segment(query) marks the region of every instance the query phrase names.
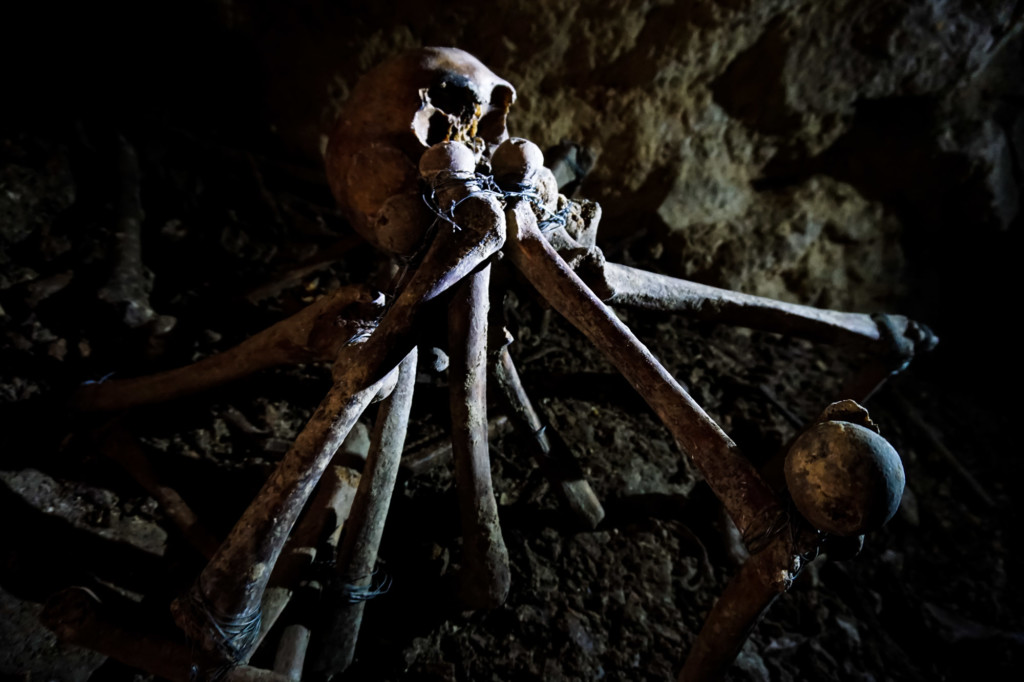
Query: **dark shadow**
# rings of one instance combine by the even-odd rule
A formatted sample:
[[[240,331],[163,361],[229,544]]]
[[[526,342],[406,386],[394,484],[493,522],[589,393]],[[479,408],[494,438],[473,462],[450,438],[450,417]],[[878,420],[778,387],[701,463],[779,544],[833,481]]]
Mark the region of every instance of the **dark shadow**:
[[[157,588],[163,581],[165,574],[162,558],[125,543],[106,539],[75,527],[65,520],[44,514],[26,502],[5,485],[0,487],[0,515],[9,521],[5,523],[0,567],[0,581],[8,591],[22,599],[42,602],[53,592],[71,585],[91,584],[97,579],[143,594]]]

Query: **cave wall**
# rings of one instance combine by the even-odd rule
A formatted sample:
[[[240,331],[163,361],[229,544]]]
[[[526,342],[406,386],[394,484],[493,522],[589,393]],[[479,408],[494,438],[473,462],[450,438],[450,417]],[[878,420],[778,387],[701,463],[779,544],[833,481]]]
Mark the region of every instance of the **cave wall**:
[[[907,312],[934,326],[944,340],[937,353],[943,382],[997,376],[1016,349],[1007,311],[1016,285],[1024,131],[1021,3],[913,0],[886,2],[585,2],[391,3],[196,1],[92,4],[39,1],[0,9],[0,57],[6,66],[0,124],[0,293],[6,293],[4,357],[17,359],[13,380],[0,382],[4,402],[22,401],[47,389],[33,374],[73,378],[91,352],[95,367],[122,348],[97,332],[91,347],[70,310],[66,330],[32,311],[39,302],[72,289],[94,298],[87,272],[110,259],[115,171],[81,162],[115,147],[102,133],[122,134],[137,144],[144,160],[145,247],[187,256],[183,269],[224,272],[208,289],[183,290],[182,299],[212,298],[214,285],[242,278],[238,261],[198,256],[194,243],[210,244],[254,262],[301,260],[282,243],[289,227],[272,224],[265,204],[249,205],[226,220],[182,221],[203,199],[202,182],[231,184],[217,165],[204,175],[175,176],[180,167],[158,168],[181,138],[189,155],[209,143],[255,177],[259,158],[287,159],[282,167],[323,186],[320,154],[326,132],[361,74],[389,55],[416,45],[455,45],[473,53],[519,88],[511,130],[546,147],[567,141],[581,146],[594,162],[580,192],[605,206],[601,245],[616,258],[711,283],[820,306]],[[597,478],[618,485],[656,478],[642,451]],[[176,304],[176,273],[165,256],[155,276],[161,304]],[[15,252],[26,243],[44,265],[34,272]],[[180,322],[183,338],[224,313]],[[37,465],[36,447],[17,452],[19,466]],[[200,353],[222,340],[212,331],[203,333]],[[37,613],[28,610],[11,628],[27,629]],[[39,562],[54,566],[63,585],[62,562],[45,554]],[[194,234],[210,226],[219,232],[208,239]],[[177,204],[175,214],[161,215],[161,204]],[[102,318],[92,326],[124,331]],[[156,353],[135,337],[127,345]],[[948,504],[952,516],[975,518]],[[303,228],[323,241],[334,235]],[[690,383],[700,382],[699,356]],[[993,459],[1011,449],[987,448]],[[979,543],[989,534],[971,528]],[[31,488],[21,477],[11,487]]]
[[[518,87],[520,96],[509,122],[513,132],[549,147],[565,140],[585,145],[596,159],[582,193],[603,203],[605,244],[640,236],[637,257],[673,273],[761,294],[829,306],[876,309],[909,289],[902,248],[921,248],[919,232],[942,223],[972,223],[977,230],[1005,230],[1018,216],[1020,111],[1007,115],[1005,97],[1019,96],[1024,78],[1006,78],[1007,63],[1020,75],[1020,39],[1005,39],[1013,3],[941,2],[545,2],[470,3],[440,11],[429,3],[405,2],[389,9],[354,14],[321,6],[297,10],[225,10],[222,19],[229,29],[250,39],[267,58],[269,112],[288,147],[310,157],[360,74],[392,52],[425,43],[466,48]],[[922,266],[923,286],[928,286],[929,268]]]
[[[224,1],[91,7],[35,4],[28,21],[6,22],[14,72],[14,89],[33,122],[49,116],[106,117],[124,129],[146,118],[211,128],[225,139],[259,144],[318,173],[325,134],[361,74],[391,54],[419,45],[450,45],[469,50],[519,89],[509,128],[547,148],[562,142],[580,144],[594,163],[580,192],[603,205],[602,245],[614,255],[680,276],[793,301],[858,310],[899,309],[921,318],[972,352],[1005,336],[997,290],[1012,287],[1010,259],[1019,237],[1024,81],[1019,3],[991,1],[776,1],[614,2],[498,0],[486,3],[239,3]]]

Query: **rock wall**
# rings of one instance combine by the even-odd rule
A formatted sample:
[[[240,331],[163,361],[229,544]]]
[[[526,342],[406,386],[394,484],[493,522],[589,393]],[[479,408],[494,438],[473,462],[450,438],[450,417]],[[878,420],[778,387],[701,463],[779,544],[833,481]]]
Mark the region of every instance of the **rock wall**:
[[[606,246],[626,239],[634,258],[668,272],[765,295],[831,306],[875,310],[911,284],[901,253],[944,210],[938,192],[961,192],[972,222],[986,229],[1004,229],[1017,219],[1022,119],[1019,105],[1008,115],[997,91],[1023,87],[1005,74],[1008,63],[1020,75],[1020,37],[1013,30],[1013,2],[803,2],[544,2],[502,1],[437,9],[432,3],[402,2],[387,9],[348,13],[319,6],[300,10],[246,10],[223,4],[222,22],[268,55],[268,107],[287,146],[309,157],[362,71],[396,51],[423,44],[456,45],[473,53],[519,88],[509,128],[546,148],[566,140],[586,146],[597,160],[581,191],[606,209],[602,237]],[[935,273],[915,271],[926,284]]]
[[[15,70],[32,104],[68,115],[105,117],[137,127],[140,115],[216,129],[243,149],[259,139],[270,154],[285,154],[318,175],[325,134],[362,73],[391,54],[419,45],[452,45],[468,50],[519,88],[510,123],[513,134],[529,137],[545,148],[567,141],[582,145],[594,162],[580,192],[604,205],[601,243],[612,256],[681,276],[789,300],[861,310],[901,309],[949,333],[998,338],[1007,330],[993,321],[1004,314],[990,292],[1013,287],[1011,255],[1019,245],[1024,79],[1020,3],[991,0],[827,0],[700,0],[689,2],[556,0],[542,4],[517,0],[447,4],[404,0],[394,3],[247,3],[198,1],[40,11],[38,36],[23,36],[11,59],[33,58],[30,71]],[[970,331],[961,323],[971,310]]]

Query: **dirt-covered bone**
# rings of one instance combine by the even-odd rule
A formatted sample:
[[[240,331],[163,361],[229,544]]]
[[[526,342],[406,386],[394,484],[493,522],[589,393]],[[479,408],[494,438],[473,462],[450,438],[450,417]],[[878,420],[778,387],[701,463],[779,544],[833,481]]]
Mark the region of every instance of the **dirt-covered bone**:
[[[378,551],[397,476],[412,403],[417,363],[417,353],[415,349],[400,363],[396,388],[383,404],[377,416],[371,447],[345,532],[343,541],[338,550],[336,584],[330,585],[325,601],[331,604],[325,624],[318,630],[316,646],[317,656],[310,667],[329,677],[344,671],[352,663],[366,600],[374,594],[371,588]]]
[[[501,533],[491,478],[487,435],[486,392],[487,356],[487,327],[490,269],[485,267],[467,276],[456,291],[449,308],[449,366],[452,424],[452,447],[463,534],[463,569],[461,575],[461,598],[465,606],[472,608],[493,608],[503,603],[509,590],[510,576],[508,553]],[[460,142],[442,142],[431,147],[420,159],[420,172],[431,187],[441,221],[438,230],[490,230],[495,220],[504,223],[502,207],[493,192],[482,189],[472,174],[475,163],[473,153]]]
[[[595,529],[606,514],[603,506],[568,449],[555,433],[549,435],[524,388],[506,344],[497,349],[492,349],[490,354],[491,374],[495,382],[498,393],[515,424],[516,429],[522,432],[533,457],[576,519],[586,528]]]
[[[271,367],[308,362],[332,362],[343,344],[374,326],[384,306],[384,296],[358,284],[339,289],[308,306],[294,315],[266,329],[227,351],[210,356],[190,365],[142,377],[92,382],[81,387],[73,399],[74,407],[84,411],[112,411],[179,398],[212,388]]]
[[[863,533],[877,529],[897,511],[904,484],[904,472],[898,455],[881,435],[865,409],[853,400],[844,400],[831,404],[790,446],[786,460],[786,484],[800,516],[794,515],[772,536],[766,548],[750,557],[731,580],[709,614],[679,676],[679,682],[700,682],[723,679],[761,615],[779,595],[787,591],[800,571],[824,549],[836,558],[855,555],[863,544]]]
[[[125,324],[133,328],[153,323],[153,331],[158,334],[167,333],[175,324],[176,320],[172,317],[158,314],[152,307],[149,298],[153,285],[153,274],[145,267],[142,257],[142,225],[144,218],[140,194],[140,173],[137,153],[132,145],[123,137],[118,137],[118,169],[121,176],[121,190],[118,204],[119,214],[114,249],[114,267],[109,280],[98,292],[98,298],[117,307]]]
[[[301,587],[310,576],[312,566],[321,551],[333,556],[337,548],[338,537],[349,516],[361,478],[359,472],[337,462],[346,456],[344,445],[320,481],[317,491],[291,535],[272,573],[261,603],[262,616],[260,633],[254,650],[258,649]]]
[[[885,328],[873,315],[821,309],[718,288],[650,272],[610,262],[601,263],[600,272],[582,276],[589,280],[600,278],[595,284],[609,304],[680,313],[703,319],[783,334],[831,344],[844,344],[872,349],[879,354],[889,355],[895,343],[905,343],[889,368],[899,367],[917,352],[927,352],[934,348],[938,340],[927,327],[900,315],[886,315],[889,328]]]
[[[683,451],[691,458],[726,507],[747,542],[754,542],[768,533],[781,513],[772,492],[734,443],[700,407],[635,336],[586,286],[556,253],[537,228],[536,219],[526,202],[520,202],[508,211],[510,249],[509,258],[556,310],[587,336],[635,388],[670,430]]]
[[[915,354],[932,350],[939,340],[926,326],[900,315],[875,316],[816,308],[718,288],[606,261],[594,241],[601,210],[584,212],[581,205],[576,220],[566,220],[564,227],[546,231],[547,240],[597,295],[607,304],[686,314],[702,319],[805,338],[831,344],[844,344],[869,349],[883,358],[883,376],[903,368]],[[509,138],[492,155],[492,167],[497,183],[507,191],[525,190],[532,203],[541,205],[537,219],[542,220],[550,206],[546,170],[542,152],[534,143],[521,138]]]
[[[475,145],[481,151],[492,149],[508,137],[504,118],[515,99],[515,89],[468,53],[454,48],[423,48],[397,56],[368,72],[356,87],[330,139],[326,155],[328,178],[334,195],[356,231],[376,247],[387,252],[407,254],[419,245],[433,219],[421,197],[417,164],[424,150],[438,142],[456,141]]]

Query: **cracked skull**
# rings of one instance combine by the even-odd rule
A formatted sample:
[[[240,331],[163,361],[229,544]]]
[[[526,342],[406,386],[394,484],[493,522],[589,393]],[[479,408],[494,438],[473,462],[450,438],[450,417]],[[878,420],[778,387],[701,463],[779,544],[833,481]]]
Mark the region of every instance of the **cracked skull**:
[[[359,81],[331,136],[326,154],[327,173],[332,192],[356,231],[378,249],[395,254],[409,254],[420,243],[433,217],[422,199],[417,166],[422,153],[437,142],[461,141],[474,150],[478,161],[507,139],[506,115],[517,94],[511,84],[495,75],[472,55],[454,48],[423,48],[402,54],[378,66]]]

